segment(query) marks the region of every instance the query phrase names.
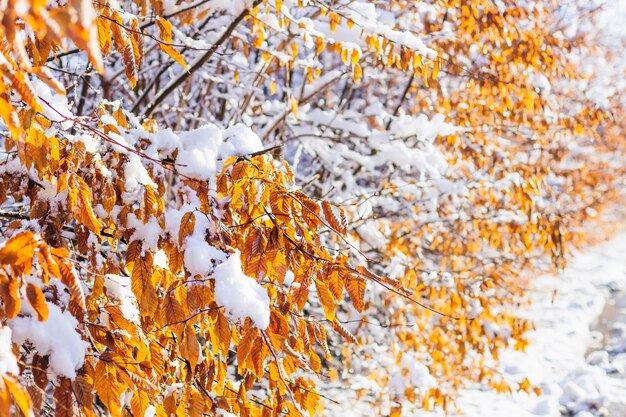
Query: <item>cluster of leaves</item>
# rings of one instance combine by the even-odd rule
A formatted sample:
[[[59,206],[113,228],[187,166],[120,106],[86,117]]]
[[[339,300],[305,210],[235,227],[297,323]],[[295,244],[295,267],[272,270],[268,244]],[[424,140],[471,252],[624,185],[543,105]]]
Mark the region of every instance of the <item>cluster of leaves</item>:
[[[404,377],[408,384],[371,395],[370,401],[391,406],[381,412],[399,416],[405,403],[448,408],[454,391],[469,381],[485,382],[500,392],[513,390],[489,364],[508,346],[523,349],[532,324],[516,316],[514,307],[523,301],[528,270],[564,265],[567,247],[585,242],[579,227],[621,196],[616,184],[623,178],[623,126],[610,115],[621,110],[619,94],[599,104],[576,87],[595,74],[583,74],[571,55],[593,43],[588,33],[567,34],[558,20],[559,7],[512,0],[507,2],[451,0],[371,2],[351,0],[200,2],[126,1],[95,3],[82,0],[52,3],[6,0],[0,8],[0,112],[4,150],[0,163],[0,217],[3,242],[0,252],[0,330],[21,334],[18,340],[0,338],[0,414],[168,416],[172,415],[311,416],[325,407],[314,376],[335,379],[337,356],[346,360],[342,380],[359,371],[387,387],[392,375]],[[73,347],[69,365],[60,366],[57,351],[35,333],[69,328],[81,343]],[[407,365],[422,362],[438,384],[414,387]],[[254,313],[236,303],[260,289],[269,302]],[[373,343],[390,345],[385,358],[371,349]],[[241,123],[257,132],[266,149],[246,147],[259,139]],[[529,391],[534,387],[525,379],[516,388]]]

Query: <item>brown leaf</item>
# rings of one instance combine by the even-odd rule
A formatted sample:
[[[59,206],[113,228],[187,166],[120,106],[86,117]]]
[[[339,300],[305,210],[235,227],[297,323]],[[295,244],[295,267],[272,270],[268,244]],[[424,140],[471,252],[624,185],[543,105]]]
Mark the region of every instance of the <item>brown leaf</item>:
[[[240,371],[241,371],[255,341],[259,336],[257,329],[248,323],[244,328],[244,333],[242,338],[239,342],[237,346],[237,360]]]
[[[61,377],[54,390],[55,416],[62,417],[73,417],[75,413],[74,397],[70,381],[68,378]]]
[[[126,75],[131,85],[131,89],[134,89],[137,81],[137,67],[133,50],[132,40],[123,28],[123,23],[122,19],[117,12],[114,12],[111,18],[117,23],[111,23],[111,28],[113,36],[113,43],[117,51],[121,54],[123,61]]]
[[[63,249],[58,249],[56,248],[51,251],[56,257],[59,270],[61,274],[60,278],[63,284],[67,286],[70,292],[71,300],[75,301],[80,308],[84,311],[86,310],[85,296],[78,276],[72,265],[67,258],[62,258],[57,255],[63,255],[67,253],[67,251]]]

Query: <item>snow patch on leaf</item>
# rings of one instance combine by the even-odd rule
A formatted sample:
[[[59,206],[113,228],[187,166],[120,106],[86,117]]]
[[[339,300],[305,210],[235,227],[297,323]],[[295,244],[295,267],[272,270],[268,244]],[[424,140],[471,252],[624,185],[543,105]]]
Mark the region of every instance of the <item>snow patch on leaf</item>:
[[[263,330],[268,327],[270,320],[270,300],[266,290],[252,278],[245,275],[243,271],[239,252],[237,251],[231,255],[228,259],[216,267],[213,276],[215,280],[215,299],[218,304],[225,307],[226,311],[233,317],[243,320],[247,317],[251,318],[257,328]]]
[[[21,345],[29,341],[34,345],[40,355],[49,355],[50,368],[53,374],[66,377],[72,379],[76,377],[76,370],[83,366],[88,345],[81,337],[75,329],[79,322],[67,311],[62,312],[58,306],[48,303],[49,315],[47,321],[41,322],[35,317],[17,317],[9,322],[13,332],[14,342]]]

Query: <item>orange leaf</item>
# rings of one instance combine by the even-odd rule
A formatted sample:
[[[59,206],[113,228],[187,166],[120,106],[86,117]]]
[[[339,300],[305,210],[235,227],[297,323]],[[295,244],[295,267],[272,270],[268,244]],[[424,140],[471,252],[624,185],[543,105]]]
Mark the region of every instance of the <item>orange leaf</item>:
[[[193,325],[190,323],[186,323],[184,331],[183,340],[180,346],[181,355],[189,361],[192,372],[196,367],[200,357],[200,348]]]
[[[315,281],[318,297],[321,303],[325,313],[326,318],[330,321],[333,321],[335,318],[335,304],[333,296],[327,284],[319,279],[316,279]]]
[[[30,396],[26,390],[17,380],[10,376],[5,374],[0,377],[3,379],[5,385],[10,392],[18,409],[21,411],[24,416],[33,416],[32,407],[32,402]]]
[[[183,215],[181,220],[178,238],[179,244],[181,247],[186,237],[194,233],[195,225],[195,217],[194,212],[188,212]]]
[[[147,409],[150,404],[150,400],[146,392],[142,390],[136,390],[133,394],[131,399],[130,404],[132,415],[137,416],[144,416]]]
[[[6,265],[10,264],[15,265],[31,264],[32,260],[37,243],[35,236],[32,231],[26,231],[15,236],[8,241],[0,251],[0,265]]]
[[[15,318],[20,311],[21,301],[19,294],[19,283],[17,277],[7,277],[0,282],[0,297],[4,304],[4,312],[9,319]]]
[[[231,336],[230,325],[228,321],[224,315],[220,312],[217,319],[215,331],[216,331],[219,343],[219,349],[224,357],[228,357],[228,352],[230,345]]]
[[[10,393],[8,388],[4,382],[4,379],[0,378],[0,416],[9,416],[11,408],[11,400]]]
[[[142,317],[147,316],[152,316],[158,308],[158,296],[152,282],[153,264],[153,255],[150,251],[146,251],[144,255],[139,257],[139,259],[132,265],[131,282],[132,290],[136,297],[139,304]]]
[[[366,281],[360,277],[350,276],[347,281],[346,285],[346,289],[349,295],[353,305],[357,311],[362,312],[364,308],[364,303],[363,299],[366,286]]]
[[[26,293],[28,301],[35,311],[36,314],[39,321],[46,321],[48,317],[48,308],[46,300],[44,295],[41,289],[37,286],[31,283],[28,283],[26,289]]]
[[[123,392],[123,388],[117,379],[117,375],[115,367],[103,361],[99,361],[96,363],[95,370],[94,385],[97,395],[113,417],[120,416],[120,397]]]

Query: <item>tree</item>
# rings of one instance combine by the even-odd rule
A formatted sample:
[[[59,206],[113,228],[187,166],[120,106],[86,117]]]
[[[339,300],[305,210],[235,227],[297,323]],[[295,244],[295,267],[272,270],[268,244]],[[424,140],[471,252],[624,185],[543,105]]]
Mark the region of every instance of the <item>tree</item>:
[[[387,386],[377,395],[395,400],[394,413],[401,412],[402,401],[448,407],[455,391],[469,381],[482,381],[501,391],[513,389],[484,365],[510,344],[523,350],[531,323],[517,316],[515,306],[524,300],[529,270],[563,267],[568,246],[586,242],[580,227],[621,196],[618,186],[623,178],[623,123],[612,116],[622,110],[621,90],[599,99],[590,88],[620,75],[587,72],[579,57],[613,59],[597,33],[572,30],[562,7],[541,2],[440,0],[383,2],[347,1],[136,2],[94,3],[78,0],[48,4],[7,0],[0,7],[0,104],[5,152],[0,159],[1,248],[0,253],[0,413],[75,415],[313,415],[324,407],[316,378],[335,375],[338,357]],[[571,6],[576,20],[594,21],[596,10]],[[371,351],[375,344],[388,344],[386,356]],[[526,379],[518,388],[532,389]]]

